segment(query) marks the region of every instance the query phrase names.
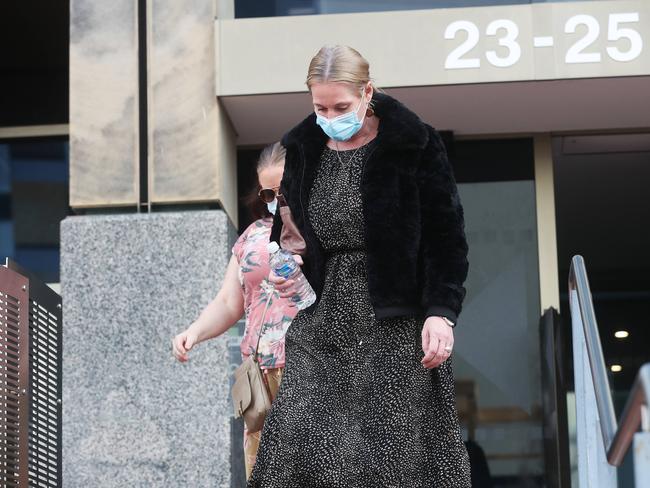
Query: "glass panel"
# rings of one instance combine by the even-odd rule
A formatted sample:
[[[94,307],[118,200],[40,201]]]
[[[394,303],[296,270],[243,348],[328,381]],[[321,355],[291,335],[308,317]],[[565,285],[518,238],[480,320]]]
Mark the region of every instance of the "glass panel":
[[[64,138],[40,138],[8,141],[0,141],[0,260],[9,256],[47,282],[59,282],[59,223],[68,213],[68,141]]]
[[[387,0],[280,0],[261,2],[257,0],[235,0],[235,18],[305,15],[365,12],[446,8],[524,4],[569,1],[573,0],[407,0],[403,1]],[[598,0],[577,0],[581,1],[600,1]]]
[[[474,175],[473,182],[459,183],[459,190],[464,207],[469,248],[470,271],[466,285],[468,292],[456,332],[456,349],[454,362],[459,410],[475,474],[481,471],[481,458],[485,456],[488,468],[482,470],[483,483],[474,486],[542,486],[544,479],[544,457],[542,440],[539,323],[540,313],[535,194],[534,181],[523,176],[532,173],[532,156],[529,151],[530,140],[456,143],[456,153],[460,160],[456,166],[459,182]],[[490,160],[498,154],[501,162],[493,164]],[[488,174],[484,170],[486,166],[493,168]]]

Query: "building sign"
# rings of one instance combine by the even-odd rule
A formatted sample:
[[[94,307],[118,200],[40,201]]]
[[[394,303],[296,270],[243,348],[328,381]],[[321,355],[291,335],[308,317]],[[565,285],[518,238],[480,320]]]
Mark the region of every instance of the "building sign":
[[[489,50],[484,53],[485,59],[495,67],[509,67],[520,61],[522,52],[521,43],[526,42],[537,48],[554,47],[554,36],[534,36],[530,39],[520,39],[518,25],[510,19],[497,19],[489,23],[485,30],[485,36],[497,36],[498,44],[505,49],[506,55],[501,55],[495,50]],[[637,29],[639,24],[639,12],[627,12],[608,15],[607,40],[612,41],[612,45],[606,47],[606,53],[613,61],[628,62],[639,58],[643,50],[643,38]],[[570,16],[564,24],[564,34],[574,34],[579,30],[579,26],[584,26],[584,34],[569,46],[564,56],[564,63],[602,63],[603,53],[590,50],[601,34],[601,26],[596,17],[584,14]],[[462,57],[479,43],[480,33],[477,25],[471,21],[459,20],[448,25],[444,35],[445,39],[456,39],[463,30],[466,34],[465,41],[448,55],[445,62],[445,69],[481,68],[481,61],[480,57],[466,58]],[[624,39],[628,42],[622,43],[626,48],[622,50],[617,41]]]
[[[444,11],[448,20],[439,33],[446,51],[440,67],[451,82],[507,81],[511,79],[542,79],[637,75],[650,74],[650,2],[609,1],[605,2],[579,2],[491,8],[455,9]]]

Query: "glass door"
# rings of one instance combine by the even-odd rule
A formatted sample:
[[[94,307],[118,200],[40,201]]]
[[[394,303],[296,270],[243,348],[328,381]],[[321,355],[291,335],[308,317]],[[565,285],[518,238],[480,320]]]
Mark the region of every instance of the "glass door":
[[[449,151],[464,208],[469,254],[470,271],[466,284],[467,294],[457,328],[454,362],[459,412],[472,465],[474,487],[539,486],[544,485],[544,461],[541,406],[540,339],[539,335],[540,303],[533,140],[527,139],[457,141],[450,145]]]

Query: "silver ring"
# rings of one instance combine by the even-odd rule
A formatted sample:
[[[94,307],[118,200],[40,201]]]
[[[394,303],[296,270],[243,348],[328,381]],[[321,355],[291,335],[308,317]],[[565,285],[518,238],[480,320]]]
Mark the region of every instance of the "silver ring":
[[[450,352],[452,351],[452,347],[450,346],[446,346],[444,349],[445,351]]]

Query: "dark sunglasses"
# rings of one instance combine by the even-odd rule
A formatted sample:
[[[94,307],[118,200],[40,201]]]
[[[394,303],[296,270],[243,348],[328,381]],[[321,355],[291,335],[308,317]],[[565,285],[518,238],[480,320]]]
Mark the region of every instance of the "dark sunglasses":
[[[276,197],[279,193],[279,185],[278,187],[268,188],[264,188],[259,190],[258,195],[263,202],[268,203],[272,202]]]

